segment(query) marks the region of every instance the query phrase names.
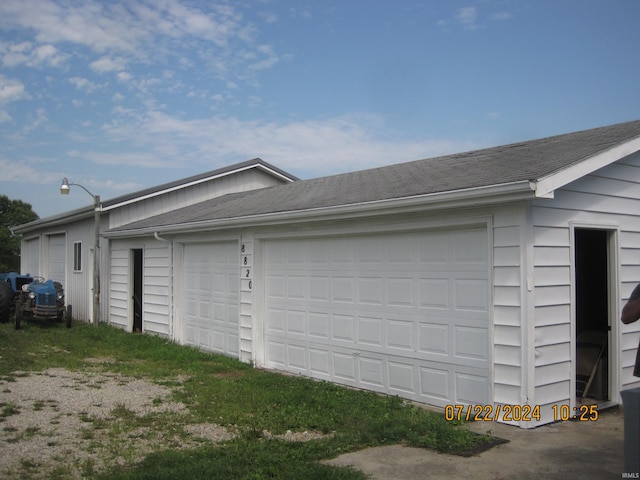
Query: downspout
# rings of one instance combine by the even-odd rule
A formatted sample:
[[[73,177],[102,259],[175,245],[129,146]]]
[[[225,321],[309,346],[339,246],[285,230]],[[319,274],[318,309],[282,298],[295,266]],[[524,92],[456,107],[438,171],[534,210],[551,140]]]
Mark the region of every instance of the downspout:
[[[159,233],[157,231],[153,233],[156,240],[167,243],[172,243],[170,240],[160,237]]]
[[[169,290],[169,295],[168,295],[170,304],[169,306],[169,332],[170,338],[173,342],[175,340],[174,329],[175,324],[174,317],[174,309],[173,286],[174,255],[173,254],[173,242],[167,239],[160,236],[156,230],[153,234],[155,239],[161,242],[169,244],[169,280],[168,284]]]
[[[16,234],[14,230],[14,229],[18,227],[14,226],[9,226],[10,236],[13,238],[23,238],[23,234]]]

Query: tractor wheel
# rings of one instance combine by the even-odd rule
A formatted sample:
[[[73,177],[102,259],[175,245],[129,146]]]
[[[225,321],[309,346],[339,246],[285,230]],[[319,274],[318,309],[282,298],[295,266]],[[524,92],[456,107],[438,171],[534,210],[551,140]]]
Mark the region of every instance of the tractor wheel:
[[[15,329],[17,330],[21,328],[21,323],[23,315],[23,309],[21,304],[17,302],[16,306],[15,315]]]
[[[72,306],[70,305],[69,304],[66,308],[66,324],[67,328],[71,328],[72,326]]]
[[[13,302],[13,291],[10,284],[7,282],[0,282],[0,322],[3,323],[7,322],[9,320],[11,307]]]

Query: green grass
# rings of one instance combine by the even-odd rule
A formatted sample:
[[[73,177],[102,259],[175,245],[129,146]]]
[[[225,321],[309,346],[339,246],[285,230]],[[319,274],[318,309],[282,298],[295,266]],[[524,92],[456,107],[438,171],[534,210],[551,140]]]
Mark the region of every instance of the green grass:
[[[77,414],[86,423],[80,435],[90,440],[98,429],[108,430],[114,448],[127,448],[118,438],[142,427],[178,438],[184,434],[183,425],[189,423],[215,423],[240,432],[236,439],[216,445],[205,443],[198,449],[163,449],[139,459],[130,451],[125,466],[115,465],[107,471],[96,475],[91,465],[83,465],[86,478],[109,479],[182,479],[214,478],[229,479],[356,479],[365,478],[359,471],[322,465],[317,461],[370,446],[403,443],[449,453],[463,454],[491,441],[490,437],[477,435],[444,419],[443,415],[415,407],[398,398],[344,388],[333,384],[260,370],[226,357],[205,353],[149,335],[136,335],[103,325],[96,327],[79,323],[70,330],[54,324],[31,322],[16,332],[9,323],[0,325],[0,381],[10,382],[25,372],[57,367],[73,370],[90,369],[149,379],[173,390],[173,401],[184,402],[189,413],[172,413],[137,416],[121,405],[111,412],[112,422],[98,422],[85,412]],[[329,434],[322,439],[306,442],[286,442],[262,437],[265,430],[275,435],[291,432],[315,431]],[[17,406],[3,405],[0,417],[13,415]],[[87,363],[90,358],[105,358],[111,361]]]

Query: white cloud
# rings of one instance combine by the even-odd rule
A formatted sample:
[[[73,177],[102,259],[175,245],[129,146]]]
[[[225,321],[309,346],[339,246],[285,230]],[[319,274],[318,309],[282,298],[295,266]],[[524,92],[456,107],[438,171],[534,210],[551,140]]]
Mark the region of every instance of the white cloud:
[[[279,60],[277,56],[273,50],[272,46],[268,45],[261,45],[257,47],[257,52],[265,57],[264,59],[253,63],[249,65],[249,68],[253,70],[263,70],[268,69],[274,66]]]
[[[2,58],[2,65],[6,67],[15,67],[21,65],[26,65],[30,67],[39,67],[44,66],[57,67],[62,65],[69,58],[68,55],[59,52],[57,48],[50,44],[45,44],[34,47],[31,42],[22,42],[13,44],[0,44],[0,54]]]
[[[128,152],[103,153],[101,152],[85,152],[82,157],[91,162],[102,165],[124,165],[141,167],[146,168],[164,168],[174,166],[169,159],[163,159],[150,153]]]
[[[237,68],[242,62],[238,63],[238,52],[261,49],[255,45],[255,29],[233,6],[204,1],[196,6],[184,4],[177,0],[141,0],[137,2],[87,0],[80,2],[57,2],[53,0],[1,0],[0,5],[0,29],[18,29],[33,32],[33,43],[41,45],[29,51],[0,51],[3,62],[7,65],[47,63],[51,65],[59,65],[69,57],[56,49],[79,45],[102,57],[88,61],[96,72],[122,71],[130,62],[153,63],[185,58],[185,51],[200,55],[204,67],[219,73],[229,74],[232,65]],[[251,65],[253,69],[269,68],[276,63],[277,56],[272,51],[260,63]],[[244,68],[251,68],[245,61]]]
[[[510,19],[514,16],[510,13],[506,12],[498,12],[500,13],[490,14],[489,18],[494,21],[505,21]]]
[[[260,16],[264,19],[265,23],[270,24],[276,23],[278,21],[278,17],[276,14],[272,13],[261,13]]]
[[[17,101],[28,96],[25,90],[24,84],[20,80],[14,79],[10,79],[0,74],[0,123],[11,121],[13,117],[2,107],[6,104]]]
[[[123,71],[126,65],[126,61],[123,57],[113,58],[106,56],[104,56],[99,59],[95,61],[90,64],[90,68],[96,72],[101,73],[116,71]]]
[[[118,80],[119,81],[125,83],[131,80],[132,76],[130,73],[126,72],[119,72],[116,76]]]
[[[98,85],[83,77],[76,77],[78,76],[69,78],[69,82],[75,86],[77,90],[82,90],[89,93],[100,87]]]
[[[51,182],[51,176],[40,168],[35,168],[30,165],[30,161],[24,161],[17,162],[9,160],[0,157],[0,169],[3,173],[2,178],[2,182],[14,182],[24,184],[46,184]],[[24,201],[29,201],[27,197]]]
[[[48,122],[48,117],[45,110],[42,108],[38,108],[35,113],[36,117],[32,119],[31,122],[23,127],[22,132],[24,135],[30,131],[38,129],[42,125]]]
[[[462,7],[457,11],[456,16],[457,20],[462,23],[465,28],[472,29],[476,28],[476,22],[478,14],[476,7]]]
[[[368,115],[350,115],[320,120],[283,123],[257,121],[243,121],[234,117],[216,117],[193,120],[186,120],[158,111],[153,111],[129,121],[114,122],[102,128],[110,140],[117,143],[130,142],[141,150],[148,151],[149,155],[123,153],[87,157],[99,163],[124,164],[146,167],[171,166],[179,168],[199,164],[208,166],[259,157],[302,176],[316,176],[328,171],[340,172],[369,168],[374,166],[429,157],[476,148],[484,145],[455,142],[444,139],[427,139],[420,141],[409,141],[389,135],[380,117]]]
[[[42,64],[46,64],[53,67],[59,66],[67,60],[68,56],[59,52],[57,48],[49,44],[41,45],[35,48],[32,53],[32,60],[29,66],[36,66]]]
[[[0,105],[11,102],[19,100],[25,97],[26,95],[24,84],[20,80],[14,79],[10,79],[0,74]]]

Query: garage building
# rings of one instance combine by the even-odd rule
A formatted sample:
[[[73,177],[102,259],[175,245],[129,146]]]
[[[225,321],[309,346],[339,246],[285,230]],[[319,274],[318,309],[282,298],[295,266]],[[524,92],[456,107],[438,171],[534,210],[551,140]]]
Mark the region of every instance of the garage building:
[[[142,211],[133,194],[129,208],[136,214],[122,215],[123,206],[114,204],[103,232],[103,311],[111,323],[131,331],[145,331],[265,367],[394,395],[432,405],[540,406],[541,420],[500,419],[527,428],[557,420],[560,407],[572,409],[586,402],[605,407],[620,403],[619,390],[639,386],[632,373],[640,326],[619,323],[620,308],[640,278],[640,120],[543,139],[315,179],[300,180],[261,161],[255,167],[268,182],[157,211]],[[23,226],[24,269],[33,264],[43,265],[45,254],[35,259],[31,242],[49,237],[50,219]],[[240,171],[235,165],[226,170],[228,182]]]

